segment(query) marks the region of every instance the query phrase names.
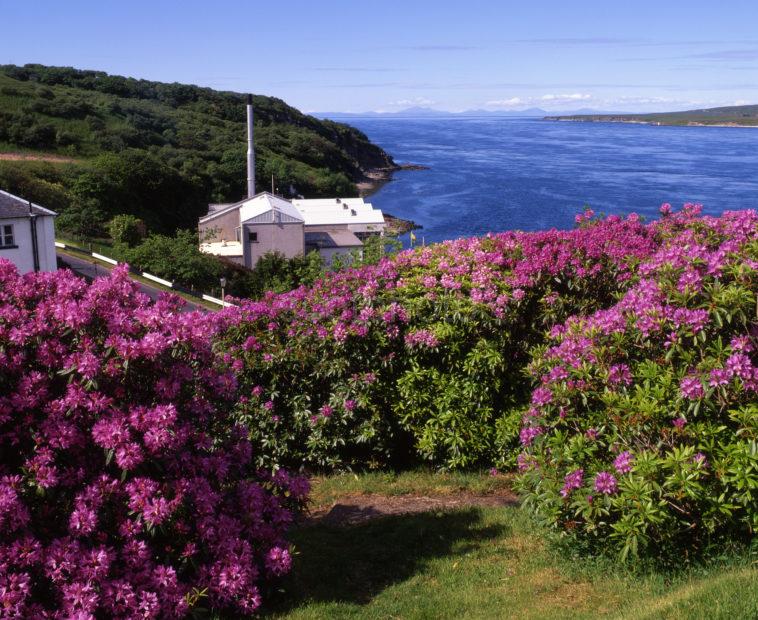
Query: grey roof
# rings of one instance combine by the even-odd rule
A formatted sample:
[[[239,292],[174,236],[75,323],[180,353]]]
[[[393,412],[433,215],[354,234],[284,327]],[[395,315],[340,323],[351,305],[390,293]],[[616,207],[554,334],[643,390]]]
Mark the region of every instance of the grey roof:
[[[0,189],[0,219],[27,217],[30,213],[29,201],[4,191]],[[37,215],[48,216],[54,216],[58,214],[36,204],[32,203],[32,212]]]
[[[363,244],[359,238],[350,231],[342,229],[329,231],[307,231],[304,233],[306,246],[314,247],[319,249],[324,248],[353,247],[361,247]]]

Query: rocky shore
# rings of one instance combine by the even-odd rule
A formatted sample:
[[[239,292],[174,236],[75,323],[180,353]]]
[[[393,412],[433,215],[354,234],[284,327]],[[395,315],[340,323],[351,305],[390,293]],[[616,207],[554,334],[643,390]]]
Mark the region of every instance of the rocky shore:
[[[426,166],[415,164],[404,164],[387,167],[379,168],[374,168],[367,171],[362,179],[356,184],[361,197],[367,197],[379,190],[383,185],[391,180],[394,173],[401,170],[425,170],[430,169]]]
[[[396,171],[405,170],[425,170],[430,169],[426,166],[415,164],[404,164],[388,167],[371,169],[366,172],[363,179],[357,183],[360,197],[367,197],[379,190],[384,184],[392,180],[393,175]],[[387,235],[398,236],[423,227],[412,220],[407,220],[396,217],[388,213],[384,213],[385,220],[387,224],[386,231]]]

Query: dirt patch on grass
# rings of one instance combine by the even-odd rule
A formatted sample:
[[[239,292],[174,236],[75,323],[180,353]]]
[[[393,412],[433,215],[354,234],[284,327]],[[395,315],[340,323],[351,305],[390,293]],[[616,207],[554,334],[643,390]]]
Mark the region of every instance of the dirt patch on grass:
[[[78,163],[80,160],[70,157],[58,155],[50,154],[18,153],[0,153],[0,161],[43,161],[55,163]]]
[[[517,505],[518,500],[515,494],[505,489],[492,494],[482,495],[462,493],[432,496],[412,495],[398,495],[394,496],[376,495],[362,495],[344,496],[330,506],[316,506],[303,518],[302,525],[324,524],[340,526],[346,526],[364,523],[372,519],[393,515],[420,513],[441,510],[452,510],[473,507],[495,507]]]

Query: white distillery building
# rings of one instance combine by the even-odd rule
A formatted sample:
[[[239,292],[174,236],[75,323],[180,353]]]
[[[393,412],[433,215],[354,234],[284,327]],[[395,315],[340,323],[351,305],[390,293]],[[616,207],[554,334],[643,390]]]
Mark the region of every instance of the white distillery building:
[[[7,258],[15,264],[20,273],[36,271],[53,271],[57,269],[55,245],[54,220],[56,213],[29,201],[4,191],[0,190],[0,258]]]
[[[222,257],[251,269],[255,267],[259,258],[270,252],[279,252],[289,259],[316,249],[327,264],[331,264],[335,257],[361,254],[364,240],[371,235],[384,235],[385,223],[383,214],[361,198],[298,200],[289,201],[266,192],[236,203],[209,205],[209,214],[199,219],[200,247],[201,251]]]
[[[383,236],[386,224],[382,212],[360,198],[295,199],[290,201],[267,192],[255,194],[252,99],[248,95],[247,110],[248,132],[247,173],[248,197],[232,204],[210,204],[207,215],[199,219],[200,250],[233,261],[250,269],[254,268],[259,258],[270,252],[279,252],[289,259],[316,249],[328,265],[338,256],[362,255],[363,240],[371,236]]]

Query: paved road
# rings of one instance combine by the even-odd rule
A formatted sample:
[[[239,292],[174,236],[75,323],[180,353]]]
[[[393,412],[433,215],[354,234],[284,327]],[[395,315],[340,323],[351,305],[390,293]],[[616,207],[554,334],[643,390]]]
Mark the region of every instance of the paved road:
[[[57,251],[58,258],[65,263],[77,274],[91,280],[98,277],[104,277],[109,275],[110,269],[100,264],[91,262],[82,257],[74,256],[70,254]],[[141,291],[155,301],[161,293],[168,292],[164,289],[150,286],[139,281],[135,281]],[[208,310],[204,306],[191,302],[181,297],[180,298],[184,303],[182,310],[187,312],[197,310]]]

